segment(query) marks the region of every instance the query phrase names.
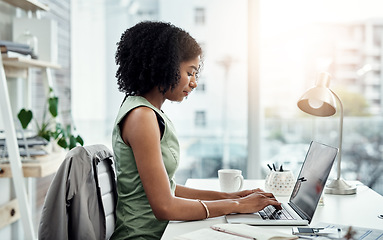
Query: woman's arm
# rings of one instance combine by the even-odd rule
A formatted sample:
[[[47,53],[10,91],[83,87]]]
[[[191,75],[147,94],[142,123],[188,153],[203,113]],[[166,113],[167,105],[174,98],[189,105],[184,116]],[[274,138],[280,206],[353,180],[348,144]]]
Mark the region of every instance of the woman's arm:
[[[175,195],[178,197],[190,199],[211,200],[228,199],[232,198],[231,194],[222,192],[215,191],[203,190],[191,188],[181,185],[177,185],[176,188]]]
[[[178,197],[186,198],[190,199],[211,200],[230,199],[234,199],[244,197],[248,195],[256,192],[259,193],[265,193],[264,191],[258,188],[259,189],[246,190],[230,193],[215,191],[196,189],[188,187],[181,185],[177,185],[175,195]]]
[[[199,201],[182,197],[174,196],[171,193],[169,180],[162,159],[160,144],[160,131],[155,113],[150,108],[140,107],[131,111],[122,124],[122,136],[125,142],[131,146],[134,154],[138,171],[146,194],[154,214],[158,219],[167,220],[197,220],[206,218],[207,213],[204,207]],[[263,194],[255,192],[244,197],[233,199],[214,200],[204,201],[209,210],[210,217],[215,217],[235,212],[242,213],[247,213],[259,211],[268,205],[280,205],[271,194]],[[184,194],[194,194],[191,192],[181,193],[186,189],[178,188],[177,192],[181,196]],[[199,196],[197,191],[195,197]],[[215,192],[213,195],[217,196]]]

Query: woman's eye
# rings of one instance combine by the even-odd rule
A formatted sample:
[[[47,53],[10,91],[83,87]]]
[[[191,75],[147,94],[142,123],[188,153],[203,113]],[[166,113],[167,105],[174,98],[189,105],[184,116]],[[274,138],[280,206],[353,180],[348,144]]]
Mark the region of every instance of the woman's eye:
[[[187,72],[188,76],[190,76],[190,77],[194,75],[191,73]]]

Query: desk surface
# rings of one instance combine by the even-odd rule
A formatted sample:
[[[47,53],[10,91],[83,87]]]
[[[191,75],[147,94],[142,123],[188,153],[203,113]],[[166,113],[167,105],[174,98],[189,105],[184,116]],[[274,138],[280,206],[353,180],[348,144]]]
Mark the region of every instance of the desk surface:
[[[317,208],[310,226],[314,226],[321,222],[346,225],[350,225],[358,227],[374,228],[383,230],[383,219],[378,218],[378,215],[383,214],[383,197],[371,189],[364,185],[357,182],[357,194],[351,195],[338,195],[324,194],[323,196],[324,204],[317,207]],[[184,222],[170,222],[165,231],[162,240],[169,240],[181,234],[208,227],[218,223],[226,223],[225,217],[218,217],[205,220]],[[194,188],[210,190],[219,190],[219,184],[218,179],[188,179],[186,186]],[[244,187],[245,189],[260,188],[264,188],[264,180],[245,180]],[[291,226],[264,226],[264,228],[268,228],[291,234]],[[280,201],[287,201],[289,197],[276,197]]]

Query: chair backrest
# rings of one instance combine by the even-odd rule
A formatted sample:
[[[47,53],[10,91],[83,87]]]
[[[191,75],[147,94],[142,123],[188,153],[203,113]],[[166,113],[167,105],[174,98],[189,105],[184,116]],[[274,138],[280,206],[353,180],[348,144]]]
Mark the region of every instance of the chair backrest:
[[[103,145],[92,145],[84,147],[77,147],[69,151],[54,178],[47,193],[43,207],[39,229],[39,240],[46,239],[56,239],[60,240],[75,239],[109,239],[114,230],[115,224],[115,210],[117,197],[116,184],[116,177],[114,165],[114,158],[112,153],[108,148]]]
[[[103,207],[104,215],[105,219],[106,235],[106,239],[110,238],[115,228],[116,215],[115,214],[116,202],[117,198],[116,193],[116,178],[114,164],[111,159],[106,159],[103,161],[99,162],[93,165],[96,167],[96,171],[94,171],[96,184],[99,186],[99,196],[101,196],[101,203]]]

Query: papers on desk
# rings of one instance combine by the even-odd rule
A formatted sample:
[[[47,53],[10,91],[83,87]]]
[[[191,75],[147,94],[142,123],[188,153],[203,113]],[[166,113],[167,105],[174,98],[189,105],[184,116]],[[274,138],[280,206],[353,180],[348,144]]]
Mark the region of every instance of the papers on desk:
[[[341,225],[339,224],[323,223],[324,222],[320,223],[315,226],[316,228],[333,229],[341,229],[341,238],[346,239],[345,235],[350,233],[352,234],[351,239],[375,240],[379,240],[383,239],[383,230],[366,228],[352,226]],[[329,238],[335,239],[339,238],[338,234],[328,235]],[[320,237],[317,237],[316,240],[320,240]],[[351,231],[350,232],[350,228],[351,226]]]
[[[251,226],[244,224],[218,224],[211,226],[211,228],[204,228],[175,237],[174,239],[179,240],[243,240],[247,239],[268,240],[291,240],[299,238],[293,235],[286,234],[275,231],[270,230],[259,227]]]

